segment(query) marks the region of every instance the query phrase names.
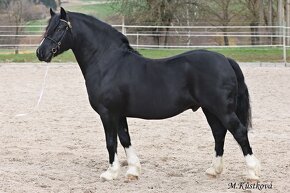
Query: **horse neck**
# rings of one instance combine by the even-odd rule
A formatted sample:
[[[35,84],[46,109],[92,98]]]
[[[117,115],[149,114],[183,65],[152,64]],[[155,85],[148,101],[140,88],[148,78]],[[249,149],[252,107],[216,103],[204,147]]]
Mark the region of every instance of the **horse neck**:
[[[107,30],[109,30],[107,26],[101,26],[107,24],[103,24],[99,21],[92,21],[91,22],[92,18],[84,18],[84,21],[79,15],[71,14],[70,17],[73,28],[72,29],[73,39],[72,50],[81,69],[85,76],[86,71],[90,65],[98,65],[106,53],[110,50],[116,48],[116,49],[120,47],[121,41],[115,41],[115,38],[110,36],[111,33]]]

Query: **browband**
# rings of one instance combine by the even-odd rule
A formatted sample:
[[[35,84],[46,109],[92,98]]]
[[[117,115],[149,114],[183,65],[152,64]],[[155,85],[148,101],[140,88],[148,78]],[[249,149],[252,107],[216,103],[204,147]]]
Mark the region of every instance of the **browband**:
[[[69,27],[71,30],[72,28],[72,26],[70,22],[63,19],[60,19],[60,21],[62,21],[66,23]]]

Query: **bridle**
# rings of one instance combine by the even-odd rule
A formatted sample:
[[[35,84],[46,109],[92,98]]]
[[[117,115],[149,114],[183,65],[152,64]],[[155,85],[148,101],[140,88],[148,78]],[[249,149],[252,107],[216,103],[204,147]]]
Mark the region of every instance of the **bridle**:
[[[62,41],[65,36],[66,32],[70,29],[72,29],[71,23],[68,21],[61,19],[60,20],[60,21],[66,23],[67,25],[61,36],[61,38],[57,41],[52,38],[48,36],[48,35],[47,33],[44,37],[44,39],[47,39],[51,41],[56,44],[56,47],[53,47],[51,50],[51,51],[53,54],[57,53],[58,49],[59,50],[62,43]]]

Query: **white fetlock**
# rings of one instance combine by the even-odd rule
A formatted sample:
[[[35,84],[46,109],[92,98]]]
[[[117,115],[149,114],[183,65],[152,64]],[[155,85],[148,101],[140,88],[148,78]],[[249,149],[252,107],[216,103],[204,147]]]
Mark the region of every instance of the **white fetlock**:
[[[220,156],[216,156],[218,157],[214,157],[211,165],[210,168],[209,167],[206,171],[206,174],[213,176],[217,176],[219,174],[223,171],[223,158]]]
[[[130,147],[125,149],[127,155],[128,163],[128,169],[126,173],[126,178],[129,180],[138,180],[141,173],[141,165],[139,159],[135,153],[135,152],[131,146]]]
[[[261,166],[259,160],[253,155],[247,155],[246,157],[245,155],[246,163],[248,168],[247,170],[247,174],[246,178],[249,180],[259,180],[260,170]]]
[[[110,181],[116,179],[118,177],[120,170],[120,165],[116,154],[115,156],[115,160],[111,166],[107,169],[108,170],[104,172],[100,175],[100,179],[103,181]]]

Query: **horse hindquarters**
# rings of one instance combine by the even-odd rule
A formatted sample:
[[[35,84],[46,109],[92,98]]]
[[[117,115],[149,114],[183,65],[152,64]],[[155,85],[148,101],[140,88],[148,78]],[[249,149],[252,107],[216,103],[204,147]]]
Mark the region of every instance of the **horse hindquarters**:
[[[215,175],[221,172],[222,166],[223,143],[226,130],[230,131],[240,146],[245,157],[248,168],[248,179],[258,179],[259,171],[259,162],[253,154],[249,143],[247,126],[250,125],[250,107],[248,98],[248,91],[243,79],[242,74],[236,62],[233,67],[232,61],[225,61],[229,63],[224,65],[230,66],[227,72],[233,71],[235,75],[235,80],[231,79],[227,79],[225,75],[225,71],[220,72],[225,79],[222,84],[218,85],[218,88],[211,87],[212,91],[208,91],[209,96],[205,96],[204,102],[205,103],[201,105],[207,118],[208,122],[212,129],[213,134],[215,139],[216,147],[215,146],[216,154],[212,165],[213,166],[206,171],[209,174]],[[212,82],[212,84],[216,84],[217,87],[217,83]],[[231,77],[232,73],[227,76]]]

